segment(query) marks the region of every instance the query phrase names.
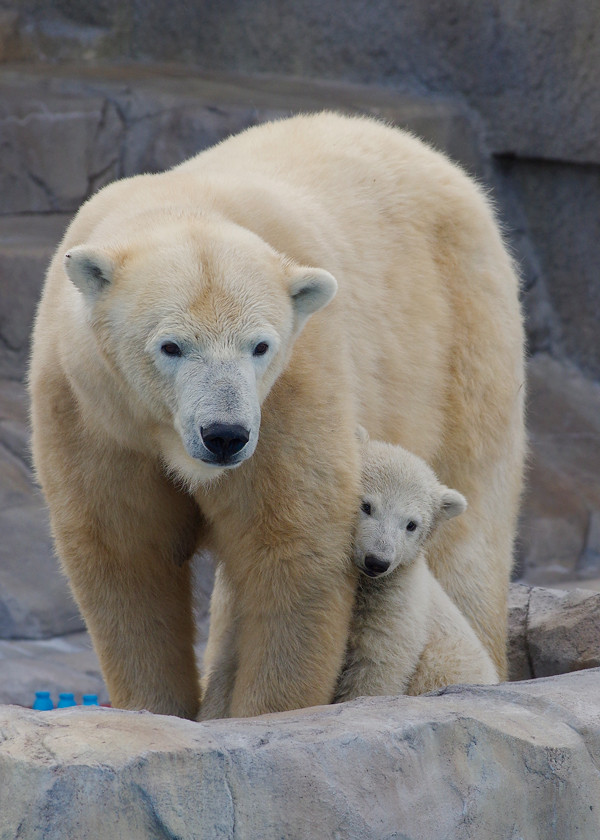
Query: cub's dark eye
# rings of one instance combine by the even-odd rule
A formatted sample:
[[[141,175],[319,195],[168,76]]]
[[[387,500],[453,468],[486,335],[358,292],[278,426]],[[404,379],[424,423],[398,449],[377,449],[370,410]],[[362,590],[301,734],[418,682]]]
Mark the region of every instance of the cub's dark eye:
[[[259,342],[255,347],[253,351],[253,356],[261,356],[267,353],[269,347],[268,343],[264,342]]]
[[[406,527],[406,530],[410,532],[414,532],[417,528],[417,524],[413,521],[409,521]]]
[[[174,342],[164,342],[161,346],[161,352],[168,356],[175,357],[179,357],[182,355],[182,351],[180,347]]]
[[[370,516],[372,512],[372,509],[370,503],[363,501],[361,505],[361,511]]]

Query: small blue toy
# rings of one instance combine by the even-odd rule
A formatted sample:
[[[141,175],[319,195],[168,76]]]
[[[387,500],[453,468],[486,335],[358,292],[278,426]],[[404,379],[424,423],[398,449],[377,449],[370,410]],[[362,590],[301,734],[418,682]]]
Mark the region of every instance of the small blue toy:
[[[75,700],[73,692],[61,692],[59,695],[59,701],[56,708],[64,708],[78,705]]]
[[[32,708],[35,710],[40,710],[44,711],[48,710],[52,710],[54,707],[53,703],[50,697],[50,691],[35,691],[35,699]]]
[[[83,706],[99,706],[97,694],[84,694],[82,697]]]

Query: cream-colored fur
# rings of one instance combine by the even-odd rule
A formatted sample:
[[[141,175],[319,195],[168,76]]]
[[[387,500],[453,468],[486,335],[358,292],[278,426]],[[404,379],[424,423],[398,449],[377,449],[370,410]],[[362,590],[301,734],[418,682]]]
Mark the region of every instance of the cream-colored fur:
[[[56,548],[91,632],[114,704],[194,717],[198,710],[188,558],[208,533],[231,594],[214,602],[232,604],[227,659],[236,663],[230,697],[220,704],[232,715],[248,715],[330,701],[343,659],[356,579],[348,559],[359,477],[355,425],[361,421],[375,437],[409,445],[434,466],[442,481],[461,487],[471,500],[468,514],[440,531],[430,546],[430,565],[503,670],[505,665],[506,601],[523,459],[523,335],[516,276],[484,194],[458,168],[411,136],[373,121],[320,114],[271,123],[235,136],[169,172],[126,179],[102,189],[83,206],[68,229],[50,267],[36,321],[30,379],[35,466],[49,505]],[[201,429],[227,418],[247,428],[249,439],[234,468],[205,463]],[[161,348],[181,341],[179,359]],[[270,348],[261,361],[252,350],[265,342]]]
[[[498,683],[498,674],[487,652],[469,624],[428,568],[426,558],[427,543],[442,522],[464,513],[467,506],[463,495],[441,485],[433,472],[423,460],[399,446],[369,440],[363,429],[361,435],[362,471],[362,505],[355,531],[352,559],[361,572],[345,662],[336,693],[336,702],[350,700],[362,695],[419,694],[456,683]]]

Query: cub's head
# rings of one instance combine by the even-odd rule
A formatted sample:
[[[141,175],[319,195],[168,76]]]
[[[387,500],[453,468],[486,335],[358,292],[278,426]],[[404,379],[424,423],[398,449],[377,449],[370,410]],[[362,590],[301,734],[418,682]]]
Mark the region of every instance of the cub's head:
[[[289,360],[292,345],[309,317],[332,300],[338,288],[335,279],[327,271],[293,264],[249,231],[218,217],[167,209],[160,214],[141,214],[114,238],[103,238],[101,227],[94,233],[94,240],[71,249],[63,258],[67,276],[79,292],[81,309],[96,339],[97,350],[118,380],[126,399],[137,404],[139,414],[146,416],[158,449],[167,467],[192,489],[229,468],[236,467],[252,455],[258,442],[262,403]]]
[[[354,539],[353,560],[362,573],[371,577],[381,577],[389,574],[400,565],[407,565],[414,560],[427,538],[442,520],[457,516],[466,510],[467,502],[461,494],[442,485],[427,464],[420,458],[401,447],[377,441],[370,441],[364,429],[359,428],[359,436],[362,456],[361,503]]]

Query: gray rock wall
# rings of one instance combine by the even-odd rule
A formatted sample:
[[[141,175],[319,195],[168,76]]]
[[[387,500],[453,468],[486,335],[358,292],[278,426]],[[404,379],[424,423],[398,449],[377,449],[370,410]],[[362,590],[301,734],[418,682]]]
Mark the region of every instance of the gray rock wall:
[[[526,283],[530,347],[572,360],[590,375],[600,379],[600,338],[592,323],[600,316],[597,288],[597,212],[600,157],[600,85],[600,6],[592,0],[569,4],[556,0],[533,4],[519,0],[485,0],[475,3],[362,0],[280,0],[276,3],[227,1],[218,3],[150,0],[142,6],[135,0],[106,0],[91,5],[84,0],[0,0],[0,59],[117,60],[186,62],[207,72],[306,77],[366,84],[434,99],[447,98],[466,107],[481,128],[486,152],[496,164],[483,175],[496,191]]]
[[[84,0],[17,0],[23,40],[29,40],[38,52],[57,55],[80,37],[79,57],[91,50],[112,57],[190,62],[205,70],[247,74],[270,73],[372,84],[428,94],[462,96],[487,122],[490,146],[495,152],[512,152],[520,156],[588,162],[600,162],[600,145],[595,118],[600,112],[600,6],[591,0],[566,5],[562,0],[533,3],[522,0],[482,0],[476,3],[454,4],[439,0],[423,3],[416,0],[329,0],[304,0],[199,2],[192,5],[181,0],[149,0],[141,6],[136,0],[106,0],[92,5]],[[96,46],[90,47],[91,32],[96,32]]]
[[[600,167],[596,164],[574,165],[570,163],[510,158],[499,162],[502,175],[510,186],[523,212],[524,227],[537,255],[539,277],[543,279],[551,314],[547,324],[550,349],[558,348],[583,371],[596,378],[600,378],[600,219]],[[593,113],[596,123],[600,125],[600,110]]]

